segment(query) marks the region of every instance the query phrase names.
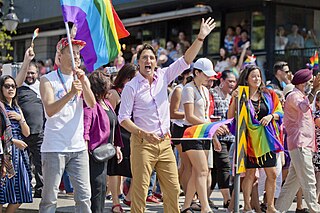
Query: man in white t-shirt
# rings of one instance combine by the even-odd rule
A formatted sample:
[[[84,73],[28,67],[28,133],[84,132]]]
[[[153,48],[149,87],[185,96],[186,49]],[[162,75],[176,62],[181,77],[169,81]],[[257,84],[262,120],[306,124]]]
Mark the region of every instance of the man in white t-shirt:
[[[65,169],[71,178],[71,181],[75,190],[74,198],[75,202],[75,212],[91,212],[90,207],[91,203],[90,200],[91,194],[90,190],[89,169],[89,159],[86,145],[83,136],[83,99],[89,107],[95,106],[95,99],[90,87],[89,81],[82,70],[79,69],[80,63],[80,49],[85,46],[85,42],[72,39],[72,45],[76,67],[73,71],[72,64],[71,56],[68,45],[69,45],[67,38],[62,38],[57,45],[58,60],[60,65],[58,69],[43,76],[40,81],[40,92],[44,107],[47,121],[46,120],[43,143],[41,147],[44,184],[40,206],[40,212],[55,212],[57,203],[57,197],[59,184]],[[77,76],[78,80],[74,80],[74,72]]]

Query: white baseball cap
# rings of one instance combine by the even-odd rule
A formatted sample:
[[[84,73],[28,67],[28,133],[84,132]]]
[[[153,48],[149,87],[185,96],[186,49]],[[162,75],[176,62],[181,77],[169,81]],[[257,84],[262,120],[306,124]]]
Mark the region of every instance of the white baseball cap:
[[[193,68],[201,71],[205,74],[205,75],[209,77],[212,77],[218,74],[214,71],[212,62],[207,58],[199,58],[194,64]]]

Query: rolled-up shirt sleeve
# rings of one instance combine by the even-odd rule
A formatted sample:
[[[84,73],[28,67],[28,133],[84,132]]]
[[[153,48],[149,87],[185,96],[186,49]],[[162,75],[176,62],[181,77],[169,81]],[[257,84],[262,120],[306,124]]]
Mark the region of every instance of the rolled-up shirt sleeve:
[[[165,75],[168,83],[169,83],[175,79],[178,76],[185,70],[191,67],[187,64],[184,58],[185,57],[181,57],[173,63],[168,67],[167,68],[163,68],[165,71]]]
[[[310,109],[310,105],[309,101],[307,97],[303,97],[297,94],[293,94],[293,98],[292,96],[293,101],[291,101],[292,105],[294,105],[295,108],[298,109],[304,113],[308,111]]]
[[[85,108],[84,106],[84,139],[90,141],[90,134],[89,136],[92,121],[93,113],[91,108],[86,106]]]
[[[124,120],[131,119],[132,112],[133,108],[134,100],[134,89],[130,86],[126,85],[123,90],[121,95],[121,99],[119,112],[118,119],[119,123],[121,124]]]
[[[301,111],[305,113],[306,112],[310,109],[310,105],[309,100],[306,96],[299,104],[299,109],[300,107]]]

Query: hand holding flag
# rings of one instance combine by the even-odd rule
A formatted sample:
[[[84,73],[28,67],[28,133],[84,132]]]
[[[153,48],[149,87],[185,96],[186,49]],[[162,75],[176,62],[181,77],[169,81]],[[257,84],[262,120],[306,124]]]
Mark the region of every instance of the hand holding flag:
[[[31,43],[31,46],[33,49],[34,45],[34,40],[39,34],[39,28],[36,28],[34,31],[34,32]]]

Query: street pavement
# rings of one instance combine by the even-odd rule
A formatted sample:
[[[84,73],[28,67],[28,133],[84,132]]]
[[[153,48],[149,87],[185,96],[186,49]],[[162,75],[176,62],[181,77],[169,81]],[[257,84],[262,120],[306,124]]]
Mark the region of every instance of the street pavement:
[[[57,213],[65,213],[74,212],[74,204],[73,197],[72,195],[68,195],[61,193],[59,193],[58,198],[58,202]],[[22,204],[18,211],[16,212],[23,212],[27,213],[32,212],[38,212],[39,210],[39,204],[40,200],[39,198],[35,198],[33,203],[27,204]],[[219,206],[218,212],[226,212],[226,211],[223,207],[223,200],[221,194],[218,190],[215,190],[212,194],[210,199],[214,201],[214,204]],[[147,212],[148,213],[163,212],[163,205],[159,204],[147,203],[146,213]],[[112,205],[112,201],[106,200],[105,205],[105,211],[103,212],[111,212]],[[296,203],[293,203],[290,208],[288,212],[293,213],[291,212],[295,212],[296,207]],[[130,212],[130,208],[123,204],[121,204],[123,208],[126,212]],[[184,199],[183,195],[181,196],[179,200],[179,201],[182,206]],[[241,193],[240,200],[240,204],[244,205],[243,204],[243,200],[242,195]],[[306,204],[304,203],[304,207],[306,207]],[[240,212],[242,212],[241,209]]]

